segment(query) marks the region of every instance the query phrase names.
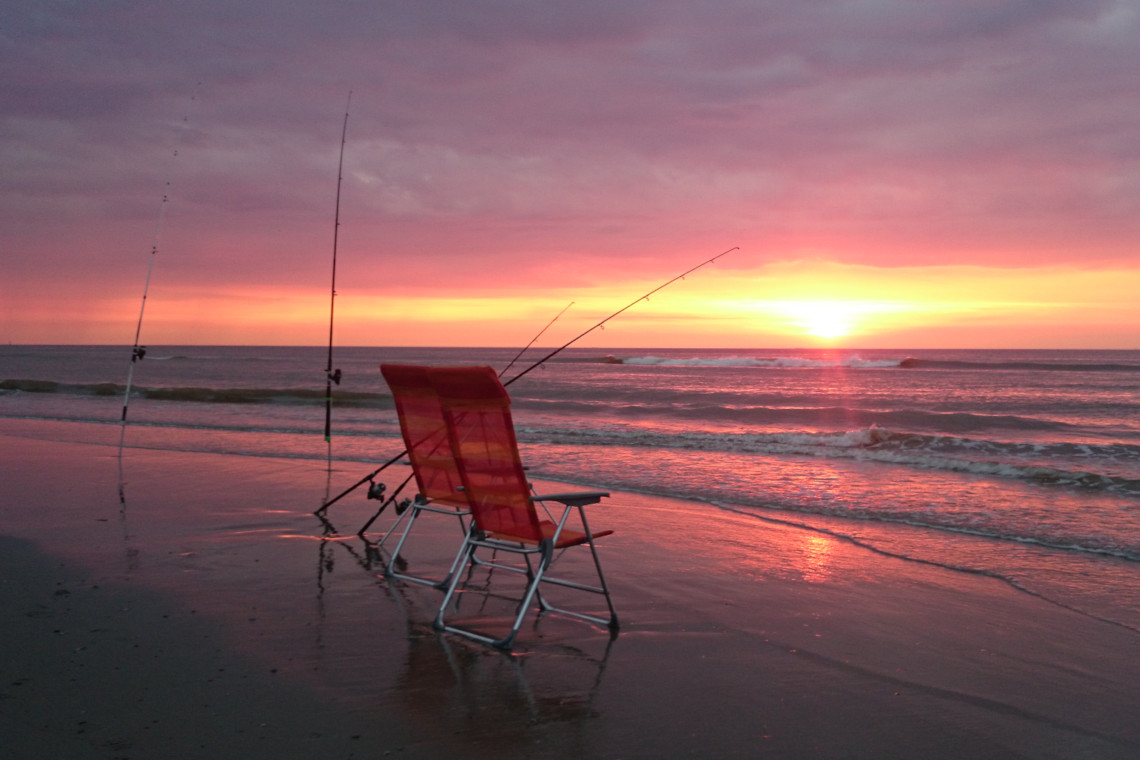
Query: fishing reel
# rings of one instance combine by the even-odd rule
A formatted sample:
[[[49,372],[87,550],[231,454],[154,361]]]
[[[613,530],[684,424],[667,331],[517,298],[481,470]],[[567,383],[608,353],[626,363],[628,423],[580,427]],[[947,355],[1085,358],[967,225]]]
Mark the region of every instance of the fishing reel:
[[[367,493],[367,498],[370,499],[383,500],[385,497],[387,487],[385,483],[371,480]]]
[[[342,378],[342,373],[341,369],[337,368],[336,370],[327,374],[327,379],[339,386]]]
[[[133,350],[131,359],[132,363],[137,361],[141,361],[145,356],[147,350],[145,346],[135,346]]]

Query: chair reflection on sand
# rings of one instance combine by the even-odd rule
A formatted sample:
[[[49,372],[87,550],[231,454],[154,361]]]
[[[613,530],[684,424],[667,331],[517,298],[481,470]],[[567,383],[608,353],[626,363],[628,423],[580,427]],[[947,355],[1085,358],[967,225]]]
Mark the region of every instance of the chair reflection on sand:
[[[398,583],[386,584],[390,598],[407,618],[407,650],[394,684],[396,691],[395,704],[418,721],[444,729],[469,741],[478,736],[494,744],[496,753],[501,756],[507,747],[533,748],[535,726],[559,724],[566,733],[562,750],[588,755],[587,745],[576,746],[589,721],[599,716],[595,705],[616,637],[612,634],[593,646],[591,641],[565,639],[560,635],[548,636],[548,645],[525,654],[508,654],[470,644],[433,629],[415,609],[423,597]],[[376,548],[366,543],[366,554],[379,559]],[[534,619],[535,637],[542,636]]]
[[[496,655],[491,649],[469,646],[418,623],[409,625],[407,657],[397,677],[398,705],[420,720],[446,728],[467,738],[480,736],[494,743],[499,756],[511,745],[533,747],[535,725],[562,724],[572,737],[584,728],[587,721],[599,716],[595,706],[615,638],[608,637],[595,654],[571,645],[544,647],[541,652],[524,655]],[[564,750],[575,750],[573,740],[560,746]],[[585,757],[588,747],[580,748]]]
[[[433,625],[436,629],[459,635],[509,651],[532,602],[537,599],[539,613],[554,612],[607,627],[612,634],[618,627],[618,620],[600,562],[595,540],[613,531],[591,532],[584,507],[610,496],[602,490],[534,496],[521,464],[507,391],[491,367],[430,367],[426,374],[441,403],[451,448],[471,511],[471,519],[457,565]],[[496,570],[526,578],[521,597],[515,609],[514,619],[505,635],[491,635],[447,621],[452,601],[457,595],[479,593],[472,577],[477,568],[488,574],[482,592],[485,598],[501,596],[489,584]],[[539,588],[542,583],[603,596],[608,616],[555,607]],[[588,548],[593,563],[589,583],[548,572],[554,560],[568,549],[580,546]],[[523,561],[509,564],[497,558],[500,553],[518,556]],[[562,505],[561,514],[556,517],[547,510],[547,501]],[[577,514],[576,527],[567,527],[571,513]],[[547,512],[540,517],[536,504]]]
[[[432,629],[422,604],[434,611],[439,598],[403,584],[380,581],[380,588],[405,620],[406,650],[391,686],[381,684],[386,705],[393,703],[417,720],[463,737],[482,736],[494,741],[500,751],[506,746],[529,746],[533,741],[535,725],[557,724],[567,735],[565,749],[575,750],[574,742],[584,730],[586,721],[599,716],[595,704],[616,636],[610,636],[593,646],[594,637],[569,639],[547,633],[549,645],[528,654],[504,655],[480,646],[466,645]],[[374,543],[363,540],[363,551],[354,548],[351,541],[339,536],[334,526],[322,517],[324,531],[318,556],[317,586],[318,600],[327,592],[334,564],[333,555],[339,546],[354,563],[375,578],[389,559]],[[324,619],[325,604],[317,603],[321,616],[318,632],[329,622]],[[542,637],[535,619],[535,637]],[[587,747],[581,746],[581,754],[587,754]]]

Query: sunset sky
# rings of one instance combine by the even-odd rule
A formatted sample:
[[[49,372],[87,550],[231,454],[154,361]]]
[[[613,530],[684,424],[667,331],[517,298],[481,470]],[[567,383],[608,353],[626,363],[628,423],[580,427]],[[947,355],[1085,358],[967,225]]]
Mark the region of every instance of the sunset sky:
[[[531,0],[74,2],[70,0],[7,0],[0,11],[0,340],[16,343],[132,344],[154,241],[158,242],[141,335],[142,344],[322,344],[327,342],[338,158],[349,93],[337,258],[336,341],[342,345],[522,345],[572,301],[542,343],[556,346],[666,280],[732,247],[739,248],[613,320],[583,346],[1140,348],[1140,3],[1074,0]]]

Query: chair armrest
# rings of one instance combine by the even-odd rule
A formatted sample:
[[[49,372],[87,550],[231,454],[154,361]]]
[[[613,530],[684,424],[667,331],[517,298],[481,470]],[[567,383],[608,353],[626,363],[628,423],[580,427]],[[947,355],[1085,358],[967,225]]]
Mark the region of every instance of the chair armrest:
[[[604,498],[608,498],[611,494],[605,491],[586,491],[582,492],[576,492],[560,493],[544,495],[536,495],[531,497],[531,502],[554,501],[567,506],[582,506],[599,502]]]

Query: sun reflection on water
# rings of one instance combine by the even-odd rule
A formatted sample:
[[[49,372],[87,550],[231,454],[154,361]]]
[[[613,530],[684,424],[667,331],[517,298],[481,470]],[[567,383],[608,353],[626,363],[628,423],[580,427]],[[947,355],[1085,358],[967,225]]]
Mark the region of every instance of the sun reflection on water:
[[[801,572],[804,580],[811,583],[818,583],[828,581],[834,573],[831,556],[834,539],[816,534],[806,533],[801,536],[800,550],[803,558]]]

